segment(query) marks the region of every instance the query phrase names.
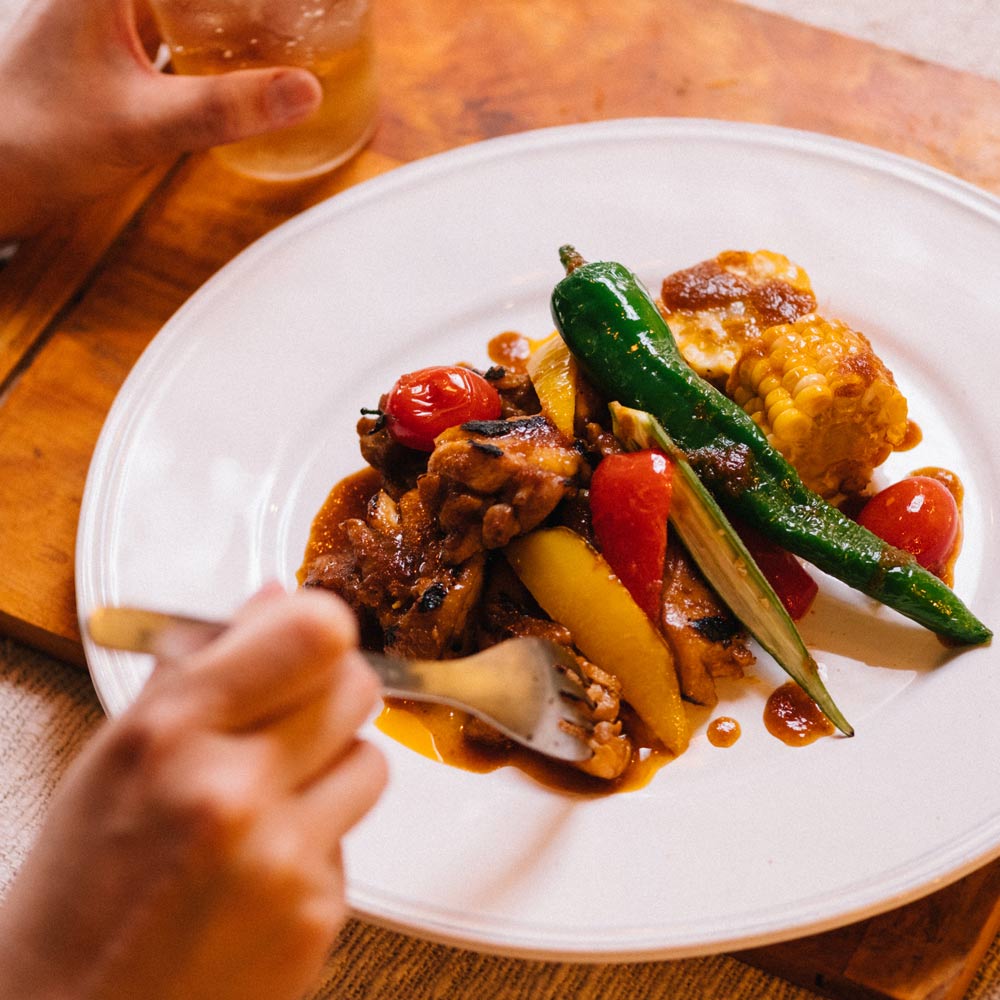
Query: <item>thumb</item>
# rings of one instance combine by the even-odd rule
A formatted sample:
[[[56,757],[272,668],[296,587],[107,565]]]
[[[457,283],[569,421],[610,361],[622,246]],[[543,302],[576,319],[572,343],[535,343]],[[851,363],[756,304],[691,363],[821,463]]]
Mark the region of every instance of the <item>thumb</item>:
[[[289,67],[276,67],[266,69],[240,70],[218,75],[196,76],[158,74],[150,85],[156,89],[153,98],[142,102],[141,116],[145,119],[147,136],[165,156],[236,141],[302,121],[318,108],[322,98],[321,87],[316,77],[305,69]]]

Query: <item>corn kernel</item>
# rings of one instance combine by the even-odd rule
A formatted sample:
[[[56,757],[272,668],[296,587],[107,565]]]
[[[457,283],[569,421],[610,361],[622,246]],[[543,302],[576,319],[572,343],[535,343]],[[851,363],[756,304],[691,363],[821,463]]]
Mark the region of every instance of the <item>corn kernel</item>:
[[[795,407],[790,407],[778,414],[772,423],[775,436],[784,442],[800,442],[808,436],[812,428],[812,421],[799,409]]]
[[[794,394],[796,406],[810,417],[815,417],[829,409],[833,401],[833,395],[828,386],[818,374],[802,380],[796,388]]]
[[[769,413],[772,411],[780,412],[780,409],[788,406],[791,402],[789,395],[784,389],[779,386],[766,394],[763,398],[763,403],[765,408]]]

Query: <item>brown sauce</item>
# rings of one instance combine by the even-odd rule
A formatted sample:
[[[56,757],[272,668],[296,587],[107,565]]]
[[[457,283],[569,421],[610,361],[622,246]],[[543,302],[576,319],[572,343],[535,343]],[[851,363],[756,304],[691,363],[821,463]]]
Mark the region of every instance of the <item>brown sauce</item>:
[[[769,697],[764,709],[764,722],[768,732],[789,746],[803,746],[834,733],[834,727],[811,698],[792,680],[777,688]]]
[[[523,334],[513,331],[507,331],[494,336],[489,342],[487,351],[489,359],[496,364],[518,371],[523,371],[532,349],[531,340]]]
[[[737,720],[727,716],[722,716],[712,720],[707,729],[707,736],[710,743],[715,747],[726,748],[733,746],[741,736],[741,728]]]
[[[964,496],[964,488],[958,476],[952,471],[938,467],[924,467],[911,471],[910,476],[922,476],[934,479],[946,487],[952,495],[961,512]]]
[[[298,572],[298,582],[302,584],[306,569],[318,556],[323,555],[331,550],[333,532],[342,521],[351,518],[363,518],[369,499],[377,493],[381,483],[381,474],[373,468],[367,467],[341,480],[335,485],[313,520],[302,565]]]
[[[445,706],[388,698],[383,709],[375,721],[376,727],[390,738],[427,758],[472,772],[485,773],[506,766],[513,766],[547,787],[580,795],[597,796],[636,790],[646,786],[661,767],[672,759],[672,755],[661,748],[650,746],[639,720],[626,706],[621,707],[626,731],[632,736],[635,747],[631,761],[623,774],[613,781],[595,778],[568,764],[552,760],[507,741],[491,746],[465,738],[464,731],[465,715]]]
[[[894,448],[895,451],[909,451],[916,447],[922,440],[922,432],[919,426],[913,420],[908,420],[906,430],[902,442]]]

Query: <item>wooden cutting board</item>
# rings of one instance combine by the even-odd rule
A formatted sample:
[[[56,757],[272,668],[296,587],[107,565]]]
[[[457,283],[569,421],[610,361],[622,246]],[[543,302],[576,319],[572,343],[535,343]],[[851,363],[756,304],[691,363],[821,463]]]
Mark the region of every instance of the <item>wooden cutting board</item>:
[[[472,5],[454,0],[381,0],[377,10],[384,95],[381,125],[370,147],[349,165],[319,181],[284,187],[266,186],[227,174],[209,157],[194,157],[152,173],[135,186],[26,244],[0,272],[0,566],[0,629],[69,661],[84,663],[75,611],[73,562],[76,525],[90,456],[109,406],[132,365],[163,323],[212,274],[257,237],[319,200],[405,162],[475,141],[527,129],[592,120],[648,115],[708,117],[778,124],[841,136],[911,156],[1000,194],[1000,85],[722,0],[637,0],[617,5],[601,0],[484,0]],[[744,954],[746,960],[829,996],[957,1000],[1000,926],[1000,862],[922,901],[841,930]]]

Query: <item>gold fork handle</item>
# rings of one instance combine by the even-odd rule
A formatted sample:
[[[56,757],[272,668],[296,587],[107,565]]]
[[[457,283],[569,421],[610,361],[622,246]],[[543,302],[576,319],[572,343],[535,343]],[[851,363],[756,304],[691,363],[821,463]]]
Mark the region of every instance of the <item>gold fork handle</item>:
[[[228,627],[227,623],[127,606],[110,606],[96,609],[87,619],[87,631],[91,639],[99,645],[119,650],[163,656],[174,648],[193,649],[206,644],[221,635]]]

